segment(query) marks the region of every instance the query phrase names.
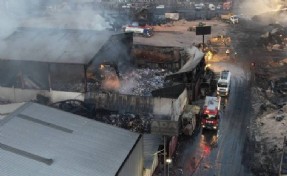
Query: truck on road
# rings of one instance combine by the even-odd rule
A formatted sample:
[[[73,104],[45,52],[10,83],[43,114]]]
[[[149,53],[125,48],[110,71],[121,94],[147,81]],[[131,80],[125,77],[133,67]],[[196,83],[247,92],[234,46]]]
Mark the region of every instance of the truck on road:
[[[153,29],[152,27],[145,24],[141,24],[138,22],[132,22],[131,24],[123,26],[123,31],[126,32],[133,32],[133,33],[142,35],[144,37],[151,37],[153,34]]]
[[[206,96],[203,108],[202,109],[201,126],[204,129],[218,130],[219,124],[219,119],[220,101],[220,97]]]
[[[231,72],[228,70],[224,70],[220,72],[220,76],[217,83],[217,95],[222,96],[228,96],[230,91],[231,83]]]
[[[230,13],[231,14],[222,14],[220,17],[222,21],[229,23],[235,24],[239,23],[239,17],[236,15],[234,15]]]

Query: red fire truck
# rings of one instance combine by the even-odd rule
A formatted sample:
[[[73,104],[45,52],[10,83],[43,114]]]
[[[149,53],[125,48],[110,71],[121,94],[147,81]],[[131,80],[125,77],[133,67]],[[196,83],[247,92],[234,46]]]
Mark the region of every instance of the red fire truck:
[[[210,129],[217,130],[219,125],[219,117],[220,101],[220,97],[216,97],[206,96],[205,101],[203,108],[201,123],[202,128],[205,129]]]

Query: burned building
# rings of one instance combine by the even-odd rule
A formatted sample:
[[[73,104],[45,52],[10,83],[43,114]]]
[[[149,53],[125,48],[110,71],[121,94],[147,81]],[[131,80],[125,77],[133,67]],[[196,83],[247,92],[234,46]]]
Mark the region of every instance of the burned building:
[[[51,101],[58,101],[63,99],[76,98],[83,99],[83,93],[87,91],[87,80],[89,70],[93,70],[95,64],[105,61],[113,61],[119,63],[129,59],[129,55],[133,41],[132,34],[128,33],[114,33],[102,31],[86,30],[60,29],[23,28],[22,28],[19,28],[12,34],[2,41],[0,45],[0,85],[1,99],[9,100],[14,102],[33,100],[40,94],[51,98]]]

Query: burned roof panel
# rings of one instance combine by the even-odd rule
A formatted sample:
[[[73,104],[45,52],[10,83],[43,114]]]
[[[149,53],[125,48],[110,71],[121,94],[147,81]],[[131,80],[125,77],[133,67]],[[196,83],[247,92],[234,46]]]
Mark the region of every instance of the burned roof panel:
[[[34,61],[43,62],[64,63],[87,64],[96,54],[101,48],[109,39],[115,33],[104,31],[83,30],[65,29],[54,29],[32,28],[20,28],[11,35],[4,40],[0,46],[0,59],[5,60],[15,60]]]
[[[79,176],[91,176],[98,175],[105,176],[116,175],[123,163],[138,140],[140,135],[129,131],[102,123],[38,104],[32,103],[27,103],[1,121],[0,122],[1,135],[0,150],[0,166],[1,174],[13,176],[24,175],[39,175],[44,176],[57,175],[66,176],[70,175]]]
[[[189,72],[193,71],[196,67],[202,60],[204,56],[204,53],[199,50],[198,48],[194,47],[190,48],[192,49],[186,49],[186,52],[189,54],[190,58],[181,69],[177,72],[166,76],[166,80],[167,79],[174,77],[174,76]]]

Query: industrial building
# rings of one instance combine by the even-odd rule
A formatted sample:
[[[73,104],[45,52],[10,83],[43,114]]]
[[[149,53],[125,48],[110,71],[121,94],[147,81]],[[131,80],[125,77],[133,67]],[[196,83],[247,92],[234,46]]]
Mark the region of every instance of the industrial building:
[[[64,176],[72,175],[83,176],[112,176],[116,175],[121,176],[141,176],[143,173],[143,139],[142,135],[76,115],[35,103],[26,103],[0,121],[1,140],[0,143],[0,157],[1,155],[0,165],[1,175],[18,176],[28,176],[32,175],[51,176],[55,176],[59,175]]]
[[[87,72],[93,69],[94,64],[105,61],[109,61],[122,62],[128,59],[132,47],[133,39],[131,33],[115,33],[108,31],[80,30],[70,29],[54,29],[32,28],[19,28],[2,42],[0,46],[0,89],[1,99],[8,100],[15,102],[19,102],[31,100],[35,100],[38,94],[51,98],[51,102],[74,98],[83,99],[83,93],[87,91]]]

